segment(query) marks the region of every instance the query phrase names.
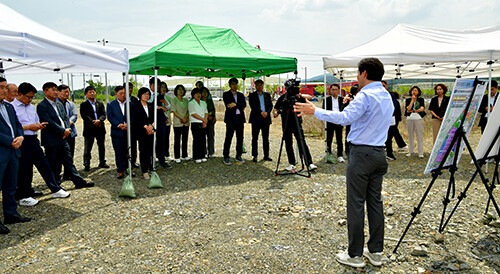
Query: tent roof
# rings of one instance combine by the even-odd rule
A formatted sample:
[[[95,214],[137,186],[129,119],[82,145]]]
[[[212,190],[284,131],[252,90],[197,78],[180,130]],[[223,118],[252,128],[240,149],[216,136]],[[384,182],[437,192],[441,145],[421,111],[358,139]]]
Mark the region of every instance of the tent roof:
[[[0,61],[6,74],[57,73],[86,72],[96,72],[115,71],[126,72],[128,69],[128,51],[124,49],[120,49],[91,44],[66,36],[33,21],[1,3],[0,4]]]
[[[381,36],[365,44],[335,55],[323,58],[324,69],[335,75],[342,71],[344,79],[356,78],[357,62],[363,58],[370,57],[378,57],[386,67],[385,78],[454,78],[458,75],[462,77],[488,77],[488,61],[500,59],[500,26],[494,26],[480,29],[466,30],[444,30],[410,25],[398,24],[393,29]],[[500,64],[496,62],[493,66],[495,75],[500,75]]]
[[[130,74],[152,75],[156,66],[160,75],[223,77],[250,77],[262,75],[268,75],[288,72],[297,70],[297,62],[295,58],[277,56],[255,48],[246,42],[231,29],[187,24],[167,40],[136,57],[130,59]]]

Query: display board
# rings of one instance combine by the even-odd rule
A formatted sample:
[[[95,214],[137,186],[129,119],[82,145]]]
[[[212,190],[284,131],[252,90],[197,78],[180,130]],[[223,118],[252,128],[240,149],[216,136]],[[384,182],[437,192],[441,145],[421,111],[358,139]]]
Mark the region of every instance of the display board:
[[[463,128],[466,133],[466,136],[468,136],[474,124],[475,119],[477,115],[479,106],[486,89],[486,81],[477,81],[477,85],[474,86],[475,79],[457,79],[453,88],[450,100],[439,131],[438,136],[434,144],[433,149],[424,172],[426,174],[430,173],[440,165],[445,160],[443,167],[449,167],[452,163],[456,153],[459,153],[457,164],[459,161],[465,145],[461,144],[459,151],[456,151],[456,143],[447,159],[444,159],[445,154],[451,143],[461,122],[464,118]],[[465,117],[463,117],[464,110],[471,95],[473,96],[470,107]]]
[[[491,119],[488,117],[488,122],[483,133],[477,148],[475,152],[476,159],[482,159],[486,157],[486,152],[490,145],[493,141],[496,135],[500,128],[500,108],[495,108],[495,106],[490,114]],[[500,138],[498,138],[495,143],[492,149],[488,155],[488,157],[492,157],[497,155],[499,151]]]

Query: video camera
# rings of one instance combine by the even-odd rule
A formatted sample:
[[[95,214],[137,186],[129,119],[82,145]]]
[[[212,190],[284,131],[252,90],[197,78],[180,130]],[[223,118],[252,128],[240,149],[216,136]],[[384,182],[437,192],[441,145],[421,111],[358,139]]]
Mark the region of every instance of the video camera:
[[[290,79],[286,81],[285,81],[284,85],[286,90],[286,92],[283,96],[283,102],[282,106],[278,109],[278,113],[284,113],[286,110],[293,109],[293,105],[294,105],[297,99],[297,95],[299,94],[300,90],[300,89],[299,85],[301,81],[300,77],[295,79]]]

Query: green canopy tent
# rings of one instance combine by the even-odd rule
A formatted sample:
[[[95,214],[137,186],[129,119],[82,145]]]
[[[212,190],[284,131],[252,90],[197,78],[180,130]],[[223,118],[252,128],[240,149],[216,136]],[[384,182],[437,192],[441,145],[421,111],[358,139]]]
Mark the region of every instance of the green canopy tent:
[[[158,75],[220,77],[227,78],[231,77],[246,78],[257,76],[285,73],[297,70],[297,62],[296,58],[277,56],[263,51],[254,47],[246,42],[231,29],[190,24],[186,25],[166,41],[129,60],[130,68],[130,74],[154,75],[156,67]]]

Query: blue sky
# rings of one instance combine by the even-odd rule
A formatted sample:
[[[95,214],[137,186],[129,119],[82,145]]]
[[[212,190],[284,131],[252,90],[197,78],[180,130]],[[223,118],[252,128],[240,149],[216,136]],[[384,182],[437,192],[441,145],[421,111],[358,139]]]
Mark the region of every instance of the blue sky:
[[[243,39],[253,45],[259,45],[263,49],[279,55],[296,57],[299,61],[299,77],[304,77],[304,67],[307,67],[308,77],[323,74],[321,55],[335,54],[372,40],[386,32],[399,23],[447,29],[471,29],[500,24],[500,1],[494,0],[473,1],[467,0],[421,0],[417,1],[403,0],[313,0],[239,1],[235,0],[199,1],[190,0],[178,1],[143,0],[139,1],[124,0],[120,1],[30,0],[0,0],[5,4],[35,21],[62,33],[84,41],[97,41],[104,37],[109,41],[108,46],[128,48],[133,57],[149,48],[135,45],[153,46],[165,40],[187,23],[233,28]],[[111,82],[120,81],[120,77],[111,75]],[[21,80],[17,77],[13,77],[15,83]]]

